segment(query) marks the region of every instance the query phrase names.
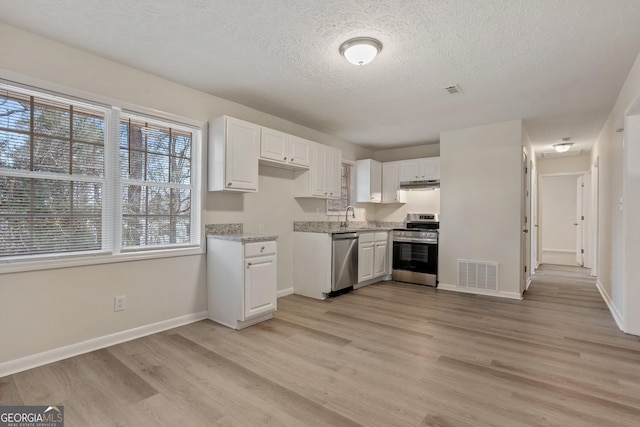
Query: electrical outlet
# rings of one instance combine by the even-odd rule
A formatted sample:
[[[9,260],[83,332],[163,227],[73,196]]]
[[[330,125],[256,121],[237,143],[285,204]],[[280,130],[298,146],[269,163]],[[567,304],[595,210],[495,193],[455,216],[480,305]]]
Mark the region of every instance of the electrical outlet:
[[[114,312],[123,311],[125,310],[126,304],[126,298],[125,294],[120,296],[115,296],[114,299]]]

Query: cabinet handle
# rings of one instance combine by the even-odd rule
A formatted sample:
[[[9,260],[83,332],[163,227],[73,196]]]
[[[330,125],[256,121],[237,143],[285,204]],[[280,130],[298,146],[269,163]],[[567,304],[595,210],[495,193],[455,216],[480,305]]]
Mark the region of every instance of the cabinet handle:
[[[283,160],[286,161],[287,160],[287,156],[286,158],[285,156]]]
[[[289,160],[293,162],[294,160],[294,158],[292,158]]]
[[[247,264],[247,269],[251,267],[252,265],[252,263],[250,262],[248,263]]]
[[[231,187],[232,185],[232,184],[230,181],[228,184],[228,187]]]
[[[261,252],[264,252],[265,248],[265,246],[262,246],[261,248]]]

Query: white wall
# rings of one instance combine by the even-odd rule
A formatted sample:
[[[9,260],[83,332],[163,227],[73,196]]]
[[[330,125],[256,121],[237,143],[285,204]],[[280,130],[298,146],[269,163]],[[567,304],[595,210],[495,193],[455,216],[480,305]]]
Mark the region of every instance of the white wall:
[[[395,149],[379,150],[374,153],[374,159],[383,162],[403,160],[419,158],[436,157],[440,155],[440,143],[433,143],[431,144],[424,144],[416,146]]]
[[[614,131],[624,120],[626,112],[640,97],[640,54],[631,69],[606,122],[591,153],[591,164],[599,164],[599,220],[598,227],[599,233],[598,254],[598,283],[619,325],[625,330],[625,319],[631,313],[640,313],[640,303],[638,299],[625,301],[623,276],[624,268],[623,264],[625,240],[623,212],[620,208],[620,201],[623,197],[623,180],[628,179],[624,175],[624,159],[625,155],[623,143],[624,132]],[[629,281],[632,286],[639,286],[640,278],[635,268],[635,278]],[[639,219],[630,217],[626,220],[636,223]],[[638,194],[629,194],[628,197],[639,198]],[[628,260],[632,265],[636,260]],[[640,330],[633,333],[640,334]]]
[[[376,216],[376,221],[389,222],[400,222],[405,221],[408,213],[440,213],[440,189],[430,190],[417,190],[405,191],[406,195],[406,203],[402,204],[382,204],[377,207]]]
[[[108,264],[96,266],[0,275],[0,363],[82,341],[204,311],[206,293],[204,255],[159,260]],[[0,40],[12,42],[0,42],[0,77],[66,94],[131,108],[141,107],[201,122],[226,114],[342,149],[344,157],[348,159],[370,158],[373,152],[358,146],[235,103],[188,88],[158,77],[0,23]],[[258,231],[259,224],[264,224],[265,231],[279,235],[278,246],[279,290],[292,288],[292,224],[294,220],[326,220],[324,202],[317,200],[293,200],[292,172],[261,166],[260,193],[246,195],[209,193],[203,202],[203,223],[225,222],[244,223],[247,231]],[[127,294],[127,309],[123,312],[113,313],[113,296]],[[367,217],[367,207],[359,207],[357,214],[362,221]],[[317,208],[323,215],[315,215]]]
[[[521,232],[521,188],[522,124],[520,120],[515,120],[441,133],[441,211],[439,261],[440,282],[449,285],[457,285],[457,259],[498,262],[500,270],[500,291],[507,296],[520,296]]]
[[[541,255],[541,263],[577,266],[576,257],[577,244],[576,237],[577,229],[575,225],[577,212],[577,179],[579,175],[542,175],[539,181],[540,206],[539,215]]]
[[[540,175],[557,173],[578,172],[586,172],[590,169],[591,157],[589,152],[578,156],[555,157],[551,158],[541,158],[537,160],[537,171]]]

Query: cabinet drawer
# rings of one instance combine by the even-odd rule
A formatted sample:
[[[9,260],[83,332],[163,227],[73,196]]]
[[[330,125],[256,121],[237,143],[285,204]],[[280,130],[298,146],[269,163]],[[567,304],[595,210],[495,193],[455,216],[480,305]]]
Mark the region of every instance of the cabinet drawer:
[[[385,243],[388,239],[388,233],[386,232],[376,232],[375,235],[375,240],[376,242],[385,241]]]
[[[244,254],[245,258],[259,256],[274,254],[276,253],[277,245],[276,241],[266,241],[262,242],[249,243],[245,244]]]
[[[359,236],[359,244],[373,242],[374,240],[375,233],[371,232],[372,233],[360,233]]]

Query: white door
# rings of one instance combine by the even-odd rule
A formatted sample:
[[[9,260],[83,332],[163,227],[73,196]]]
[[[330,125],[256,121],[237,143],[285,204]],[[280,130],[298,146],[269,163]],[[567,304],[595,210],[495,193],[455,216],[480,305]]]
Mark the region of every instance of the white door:
[[[244,320],[253,316],[275,310],[277,302],[277,286],[276,257],[272,256],[245,259],[245,283],[244,306]]]
[[[591,173],[590,171],[583,174],[583,189],[582,218],[583,218],[582,225],[583,258],[583,266],[586,268],[591,268],[592,264],[591,251],[592,251],[590,235],[591,233],[591,210],[590,212],[591,204]]]
[[[583,212],[583,199],[584,179],[583,175],[577,176],[577,190],[576,219],[574,225],[576,229],[576,263],[581,266],[585,265],[584,264],[584,260],[583,253],[584,255],[583,242],[583,223],[584,219]]]
[[[598,224],[599,204],[599,158],[596,159],[591,169],[591,177],[592,181],[591,190],[591,207],[590,211],[591,215],[590,223],[591,259],[591,276],[597,276],[598,272],[598,244],[599,228]]]
[[[535,167],[532,163],[531,168],[531,222],[530,232],[531,234],[531,264],[530,262],[531,273],[535,272],[538,266],[538,248],[539,230],[537,206],[538,206],[538,197],[537,172]]]

